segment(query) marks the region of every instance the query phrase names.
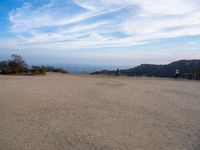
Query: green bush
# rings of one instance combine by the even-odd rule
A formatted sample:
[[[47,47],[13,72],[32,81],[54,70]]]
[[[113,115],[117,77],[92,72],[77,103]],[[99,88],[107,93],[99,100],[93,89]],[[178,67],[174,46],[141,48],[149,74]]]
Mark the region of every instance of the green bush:
[[[60,68],[56,68],[51,66],[46,66],[47,72],[54,72],[65,73],[69,73],[67,71]]]
[[[59,68],[55,68],[50,66],[32,66],[30,71],[32,72],[30,73],[37,74],[46,74],[48,72],[55,72],[64,73],[68,73],[68,72],[64,70]]]
[[[46,74],[47,70],[47,68],[43,66],[32,66],[31,71],[30,69],[31,73],[36,74]]]

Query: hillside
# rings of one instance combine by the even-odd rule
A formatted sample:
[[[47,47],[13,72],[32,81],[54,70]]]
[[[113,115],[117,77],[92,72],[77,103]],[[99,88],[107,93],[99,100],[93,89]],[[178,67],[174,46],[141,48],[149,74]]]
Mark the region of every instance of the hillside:
[[[198,68],[199,65],[200,67],[200,60],[181,60],[179,61],[173,62],[169,64],[165,65],[146,64],[143,64],[133,68],[122,70],[120,70],[120,74],[122,75],[135,76],[143,76],[143,75],[147,76],[164,77],[174,77],[175,71],[177,69],[179,69],[181,76],[184,77],[193,76],[193,74],[194,70]],[[115,71],[107,71],[103,70],[105,71],[94,72],[93,74],[108,74],[112,75],[116,74]]]

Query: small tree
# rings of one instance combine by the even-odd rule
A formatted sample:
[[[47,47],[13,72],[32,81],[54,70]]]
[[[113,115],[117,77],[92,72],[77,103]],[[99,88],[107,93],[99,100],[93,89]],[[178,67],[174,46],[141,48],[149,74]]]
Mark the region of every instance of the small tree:
[[[0,61],[0,73],[5,74],[7,74],[9,69],[8,66],[8,62],[6,61]]]
[[[8,64],[9,66],[9,71],[11,71],[11,73],[20,73],[27,72],[28,70],[28,66],[25,61],[21,56],[16,54],[12,54],[11,56],[12,60],[9,60]]]
[[[16,54],[15,54],[11,55],[12,60],[11,58],[11,60],[3,61],[0,62],[0,67],[1,73],[6,74],[15,74],[24,73],[28,72],[28,66],[25,61],[22,57]]]

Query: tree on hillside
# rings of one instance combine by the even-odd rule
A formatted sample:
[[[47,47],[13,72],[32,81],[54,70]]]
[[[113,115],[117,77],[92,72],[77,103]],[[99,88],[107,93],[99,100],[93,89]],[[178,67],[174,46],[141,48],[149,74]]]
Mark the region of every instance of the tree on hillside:
[[[25,61],[21,56],[16,54],[12,54],[11,57],[12,59],[8,61],[8,64],[10,73],[20,73],[27,72],[28,70],[28,66]]]
[[[8,72],[8,61],[0,61],[0,73],[7,74]]]
[[[28,72],[28,66],[25,61],[21,56],[16,54],[12,54],[11,56],[11,60],[3,61],[0,62],[0,67],[1,73],[6,74],[15,74]]]

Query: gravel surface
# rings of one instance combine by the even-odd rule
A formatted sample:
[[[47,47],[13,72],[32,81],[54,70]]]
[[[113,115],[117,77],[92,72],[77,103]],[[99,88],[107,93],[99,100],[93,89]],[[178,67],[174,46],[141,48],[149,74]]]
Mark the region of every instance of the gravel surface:
[[[118,77],[92,76],[86,75],[49,74],[45,76],[0,76],[0,150],[200,150],[200,82],[180,80],[152,78]]]

